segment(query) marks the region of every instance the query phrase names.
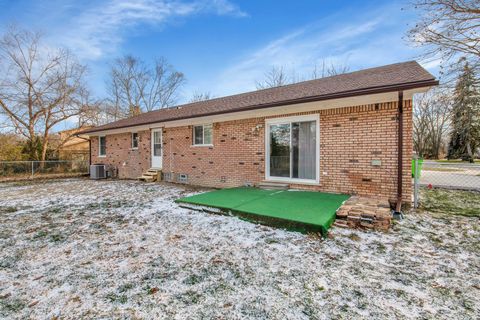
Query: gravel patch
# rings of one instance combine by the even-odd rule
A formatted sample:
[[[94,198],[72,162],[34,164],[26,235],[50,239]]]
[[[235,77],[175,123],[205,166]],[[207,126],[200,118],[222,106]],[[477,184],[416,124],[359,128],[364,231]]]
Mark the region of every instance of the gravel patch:
[[[315,235],[305,235],[253,224],[234,217],[214,215],[181,208],[172,200],[200,191],[166,184],[149,184],[130,181],[95,181],[79,179],[70,179],[36,183],[16,183],[0,184],[0,318],[19,319],[119,319],[332,319],[367,319],[375,318],[398,319],[422,318],[427,319],[478,319],[480,315],[480,230],[478,217],[426,213],[409,214],[388,233],[370,232],[333,228],[330,237],[324,240]]]

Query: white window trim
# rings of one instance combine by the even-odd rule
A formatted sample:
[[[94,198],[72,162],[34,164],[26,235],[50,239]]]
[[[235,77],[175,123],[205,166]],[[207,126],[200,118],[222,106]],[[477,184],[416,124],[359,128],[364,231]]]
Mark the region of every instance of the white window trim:
[[[320,119],[319,114],[314,114],[312,115],[294,116],[290,117],[270,118],[265,120],[265,180],[270,181],[281,182],[285,182],[297,184],[311,184],[318,185],[320,182]],[[316,121],[316,179],[305,179],[281,177],[274,177],[270,176],[270,125],[275,124],[289,124],[293,122],[304,122],[307,121]]]
[[[104,135],[98,137],[98,157],[102,157],[102,158],[106,157],[106,136]],[[105,138],[105,154],[101,154],[100,151],[101,153],[101,138]]]
[[[139,141],[139,137],[138,132],[132,132],[131,135],[131,150],[138,150]],[[133,136],[135,134],[137,134],[137,147],[134,147],[133,145],[134,141]]]
[[[192,138],[193,136],[192,143],[191,147],[212,147],[213,145],[213,123],[204,123],[206,124],[202,124],[194,125],[192,127]],[[207,126],[211,126],[211,139],[212,143],[208,144],[203,144],[205,143],[199,144],[195,144],[195,127],[200,127],[198,126],[202,126],[202,142],[206,141],[205,140],[205,136],[204,131],[205,133],[204,127]]]

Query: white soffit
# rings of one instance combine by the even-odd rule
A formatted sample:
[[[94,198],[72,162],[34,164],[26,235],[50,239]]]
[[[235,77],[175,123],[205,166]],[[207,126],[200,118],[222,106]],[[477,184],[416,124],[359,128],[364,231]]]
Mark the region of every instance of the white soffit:
[[[371,104],[376,103],[393,102],[398,101],[398,91],[383,93],[358,96],[343,98],[279,106],[262,109],[243,111],[207,116],[162,122],[108,130],[96,132],[86,135],[89,136],[98,136],[108,134],[113,134],[142,131],[162,127],[166,128],[209,123],[231,121],[253,118],[266,117],[290,114],[354,106]],[[404,100],[411,100],[414,94],[428,91],[431,87],[425,87],[404,91]]]

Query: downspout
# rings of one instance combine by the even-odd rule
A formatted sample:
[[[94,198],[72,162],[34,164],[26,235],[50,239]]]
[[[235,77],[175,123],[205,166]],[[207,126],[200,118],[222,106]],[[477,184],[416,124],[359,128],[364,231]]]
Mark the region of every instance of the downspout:
[[[88,139],[89,145],[89,168],[92,164],[92,159],[91,144],[91,139]]]
[[[92,163],[92,159],[91,144],[91,139],[82,137],[79,135],[74,135],[78,138],[88,141],[89,145],[89,168]]]
[[[402,211],[401,213],[402,208],[403,190],[403,91],[399,91],[398,94],[398,142],[397,146],[398,148],[397,155],[398,153],[397,165],[398,169],[397,174],[397,201],[395,210],[394,215],[395,218],[402,218]]]

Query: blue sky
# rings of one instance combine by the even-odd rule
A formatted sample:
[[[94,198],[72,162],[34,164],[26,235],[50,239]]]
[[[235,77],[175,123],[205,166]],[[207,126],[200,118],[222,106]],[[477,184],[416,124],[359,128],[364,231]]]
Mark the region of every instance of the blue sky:
[[[185,73],[188,82],[182,89],[180,102],[187,101],[194,92],[209,92],[216,97],[225,95],[254,90],[256,81],[273,65],[283,65],[287,70],[301,76],[310,74],[315,65],[322,62],[347,64],[352,71],[360,69],[418,58],[421,52],[405,40],[405,33],[417,20],[417,14],[406,2],[384,1],[288,1],[180,0],[176,1],[158,0],[106,0],[102,1],[46,0],[0,0],[1,29],[10,23],[43,32],[48,45],[66,47],[72,50],[82,62],[88,65],[91,90],[99,97],[104,96],[108,63],[117,57],[127,54],[138,56],[147,61],[152,61],[154,57],[164,56],[176,69]],[[435,75],[437,66],[434,62],[423,65]]]

